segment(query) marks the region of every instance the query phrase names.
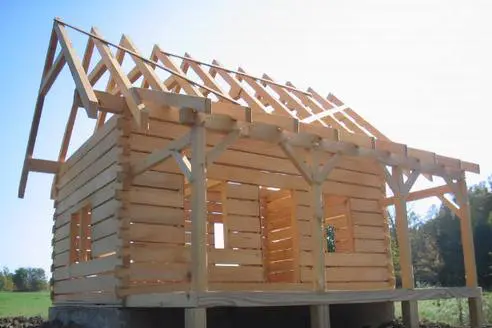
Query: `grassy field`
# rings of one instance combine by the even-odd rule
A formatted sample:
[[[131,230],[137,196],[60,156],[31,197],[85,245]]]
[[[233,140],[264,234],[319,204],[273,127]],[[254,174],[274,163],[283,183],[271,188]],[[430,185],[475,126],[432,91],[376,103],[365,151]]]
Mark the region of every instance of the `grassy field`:
[[[454,326],[459,326],[468,323],[468,304],[466,299],[461,300],[453,299],[443,300],[421,301],[418,303],[419,309],[419,315],[421,320],[426,320],[432,322],[436,322],[445,323]],[[484,317],[487,323],[492,324],[492,293],[484,293],[483,301]],[[395,311],[397,317],[401,317],[401,309],[400,304],[395,303]]]
[[[51,305],[50,294],[46,290],[45,292],[0,292],[0,317],[17,316],[35,316],[40,315],[46,319],[48,315],[48,309]]]

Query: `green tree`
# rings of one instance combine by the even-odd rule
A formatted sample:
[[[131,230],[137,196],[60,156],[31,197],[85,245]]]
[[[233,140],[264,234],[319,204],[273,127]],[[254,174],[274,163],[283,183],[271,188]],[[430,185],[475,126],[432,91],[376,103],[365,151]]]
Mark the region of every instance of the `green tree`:
[[[14,273],[13,277],[13,281],[15,288],[15,290],[20,291],[28,291],[29,289],[28,270],[25,268],[18,268]]]
[[[20,268],[15,271],[13,277],[13,281],[15,286],[15,290],[20,291],[38,291],[47,289],[47,284],[46,275],[44,270],[40,268]]]

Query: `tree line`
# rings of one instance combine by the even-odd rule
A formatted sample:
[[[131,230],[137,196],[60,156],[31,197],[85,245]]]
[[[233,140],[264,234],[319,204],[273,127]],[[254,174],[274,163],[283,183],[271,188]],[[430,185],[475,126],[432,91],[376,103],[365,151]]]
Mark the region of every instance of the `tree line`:
[[[425,217],[420,216],[409,210],[409,227],[415,282],[417,286],[441,286],[446,287],[465,286],[465,272],[460,230],[460,219],[445,206],[441,205],[441,207],[433,206]],[[487,180],[473,186],[468,190],[477,269],[478,281],[480,286],[487,290],[492,290],[492,177]],[[394,217],[390,214],[390,229],[392,244],[393,259],[397,281],[397,285],[401,285],[400,275],[399,254]]]
[[[34,291],[40,291],[48,289],[48,284],[46,276],[44,269],[40,268],[17,268],[14,272],[10,272],[8,268],[4,267],[0,272],[0,291],[17,291],[21,292]]]

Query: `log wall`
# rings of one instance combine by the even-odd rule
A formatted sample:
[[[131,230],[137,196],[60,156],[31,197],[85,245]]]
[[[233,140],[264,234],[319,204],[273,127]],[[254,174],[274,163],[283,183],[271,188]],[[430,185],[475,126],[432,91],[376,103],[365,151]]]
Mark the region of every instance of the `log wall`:
[[[61,167],[56,177],[56,191],[53,233],[53,261],[52,270],[53,286],[52,299],[56,302],[120,303],[115,291],[118,281],[114,274],[116,268],[120,263],[117,252],[121,243],[117,233],[119,224],[117,216],[120,205],[117,195],[122,186],[120,181],[122,169],[121,162],[123,151],[121,144],[122,134],[120,127],[122,120],[114,117],[100,130],[76,151]]]
[[[176,118],[163,111],[152,111],[149,128],[146,132],[136,128],[129,117],[111,120],[67,161],[58,176],[54,234],[54,298],[58,301],[96,300],[114,304],[129,295],[190,289],[190,250],[191,234],[189,186],[175,161],[171,159],[130,180],[129,164],[144,158],[153,151],[164,148],[169,142],[189,132],[190,128],[176,123]],[[226,150],[206,171],[210,184],[207,196],[207,238],[210,290],[252,289],[267,290],[280,286],[301,286],[304,290],[312,287],[312,222],[311,195],[307,184],[279,147],[265,142],[240,139]],[[375,164],[361,159],[343,158],[324,183],[323,190],[327,196],[346,199],[350,214],[351,252],[326,253],[326,268],[328,288],[337,289],[391,288],[392,279],[386,226],[379,202],[383,195],[383,181]],[[70,264],[70,219],[74,211],[89,203],[91,207],[91,262]],[[207,131],[207,148],[211,149],[225,136]],[[222,229],[225,247],[215,244],[216,229]],[[299,150],[299,156],[307,155]]]

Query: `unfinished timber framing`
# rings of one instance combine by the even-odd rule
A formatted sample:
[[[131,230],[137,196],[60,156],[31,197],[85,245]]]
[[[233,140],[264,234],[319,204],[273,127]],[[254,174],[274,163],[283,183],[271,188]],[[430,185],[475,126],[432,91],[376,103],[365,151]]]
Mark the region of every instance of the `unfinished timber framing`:
[[[330,327],[329,304],[402,301],[404,320],[408,327],[418,327],[417,300],[462,297],[468,298],[471,326],[479,328],[482,322],[481,293],[477,280],[465,172],[479,173],[479,165],[394,143],[332,94],[325,98],[311,88],[305,91],[276,82],[268,74],[256,78],[240,68],[233,70],[225,68],[216,60],[209,64],[194,59],[188,54],[177,56],[155,46],[149,59],[142,56],[128,36],[123,36],[119,44],[110,43],[95,27],[90,33],[55,19],[37,101],[19,187],[19,197],[24,197],[29,171],[54,174],[52,194],[56,207],[53,230],[53,300],[55,305],[74,304],[101,304],[131,307],[184,307],[186,327],[206,327],[206,308],[218,306],[251,306],[310,305],[313,327]],[[437,196],[460,218],[467,287],[417,290],[414,283],[406,208],[406,202],[430,196]],[[75,82],[74,97],[58,160],[32,158],[45,97],[66,63]],[[403,288],[396,289],[384,210],[395,205]],[[94,134],[67,159],[67,152],[78,108],[84,108],[88,116],[95,120]],[[80,61],[68,37],[67,28],[88,36],[85,53]],[[435,176],[444,178],[446,185],[421,191],[410,191],[421,174],[430,180]],[[93,88],[107,72],[109,76],[104,92]],[[123,68],[126,55],[135,66],[127,73]],[[386,183],[395,196],[386,198]],[[96,50],[100,59],[90,67]],[[216,238],[223,234],[222,247]],[[443,195],[453,193],[454,201]]]

